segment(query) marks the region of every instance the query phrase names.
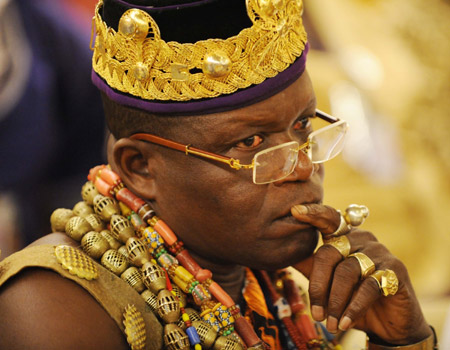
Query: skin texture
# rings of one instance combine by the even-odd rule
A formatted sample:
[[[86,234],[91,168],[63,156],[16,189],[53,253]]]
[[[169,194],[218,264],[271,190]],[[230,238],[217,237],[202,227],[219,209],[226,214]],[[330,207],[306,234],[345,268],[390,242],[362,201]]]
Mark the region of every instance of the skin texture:
[[[352,252],[359,251],[368,255],[379,269],[389,268],[395,271],[400,281],[400,288],[396,297],[382,298],[374,281],[367,280],[359,284],[359,266],[355,259],[343,260],[335,248],[325,245],[313,255],[318,239],[318,230],[324,235],[332,233],[338,226],[340,217],[335,209],[321,204],[323,196],[323,167],[311,163],[304,153],[299,154],[299,164],[293,173],[284,179],[267,185],[253,185],[250,170],[236,171],[224,165],[152,144],[127,138],[117,140],[110,138],[108,146],[108,161],[130,190],[149,201],[155,210],[177,234],[202,267],[213,270],[214,278],[237,301],[244,278],[244,266],[260,269],[273,269],[294,265],[310,279],[310,295],[315,319],[328,319],[328,328],[334,332],[339,322],[350,316],[350,323],[393,344],[415,343],[431,334],[422,314],[404,266],[369,233],[355,230],[348,234],[352,247]],[[51,334],[50,348],[68,348],[63,341],[75,341],[70,336],[59,336],[76,323],[86,335],[92,334],[108,344],[117,343],[109,349],[124,346],[124,338],[105,318],[105,313],[94,306],[90,296],[80,288],[49,272],[33,271],[15,277],[0,293],[0,315],[8,314],[13,322],[0,323],[0,349],[14,344],[20,348],[30,348],[29,341],[39,340],[43,345]],[[293,140],[303,143],[309,130],[307,124],[299,121],[314,115],[315,97],[308,74],[304,73],[294,84],[271,98],[246,108],[213,115],[201,116],[201,120],[177,130],[178,137],[174,141],[192,145],[205,150],[240,159],[244,163],[250,163],[254,154],[262,149]],[[27,337],[23,336],[23,328],[15,325],[26,312],[30,299],[42,307],[31,315],[32,322],[26,327]],[[41,328],[31,325],[48,323],[52,325],[44,336]],[[95,340],[83,345],[76,348],[96,348]],[[304,205],[303,215],[291,208],[297,205]],[[67,300],[76,307],[67,312]],[[48,238],[58,241],[61,237],[52,236]]]

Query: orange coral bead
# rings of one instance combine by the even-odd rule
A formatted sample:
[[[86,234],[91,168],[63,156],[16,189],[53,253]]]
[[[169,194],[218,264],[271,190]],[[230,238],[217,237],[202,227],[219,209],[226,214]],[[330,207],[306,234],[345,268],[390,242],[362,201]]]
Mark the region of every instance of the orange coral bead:
[[[142,199],[136,196],[136,195],[126,188],[122,188],[117,192],[116,197],[117,200],[122,202],[126,204],[132,210],[137,213],[139,210],[145,203]]]
[[[154,225],[155,230],[159,233],[166,243],[169,246],[173,244],[177,241],[177,237],[174,233],[163,220],[159,219]]]
[[[318,338],[318,335],[312,321],[308,315],[303,313],[296,315],[295,323],[297,327],[297,328],[302,334],[307,341]]]
[[[121,181],[120,177],[117,174],[108,168],[106,167],[102,169],[100,173],[100,177],[106,182],[111,185],[115,185]]]
[[[239,335],[243,340],[247,346],[247,347],[251,347],[256,345],[261,342],[261,341],[257,335],[254,330],[244,317],[240,317],[235,319],[235,323],[234,325]]]
[[[109,184],[101,179],[102,178],[97,178],[95,181],[95,185],[98,191],[98,192],[107,197],[112,197],[111,192],[114,186]]]
[[[105,168],[105,165],[100,165],[95,167],[91,169],[90,169],[88,177],[88,181],[89,180],[94,183],[97,178],[98,173],[104,168]]]
[[[229,308],[235,304],[232,298],[224,291],[220,285],[213,281],[209,286],[209,290],[214,297],[222,304]]]

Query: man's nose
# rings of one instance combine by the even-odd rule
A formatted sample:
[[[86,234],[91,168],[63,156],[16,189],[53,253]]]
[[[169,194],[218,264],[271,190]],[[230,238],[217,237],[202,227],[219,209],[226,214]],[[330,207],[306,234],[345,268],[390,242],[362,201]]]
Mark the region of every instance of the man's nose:
[[[274,182],[275,185],[281,185],[286,182],[301,181],[305,181],[309,180],[317,169],[319,164],[313,164],[309,157],[302,151],[300,149],[298,156],[298,161],[296,166],[293,172],[286,177],[280,180]]]

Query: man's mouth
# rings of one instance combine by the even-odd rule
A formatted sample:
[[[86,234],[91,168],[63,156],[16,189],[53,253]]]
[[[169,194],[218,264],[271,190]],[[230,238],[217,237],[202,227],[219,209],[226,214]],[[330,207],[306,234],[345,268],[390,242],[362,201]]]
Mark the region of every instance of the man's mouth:
[[[287,224],[291,224],[295,225],[302,226],[303,229],[312,227],[313,226],[308,223],[304,223],[297,220],[297,219],[293,217],[291,213],[289,211],[289,213],[276,219],[276,221],[282,222]]]

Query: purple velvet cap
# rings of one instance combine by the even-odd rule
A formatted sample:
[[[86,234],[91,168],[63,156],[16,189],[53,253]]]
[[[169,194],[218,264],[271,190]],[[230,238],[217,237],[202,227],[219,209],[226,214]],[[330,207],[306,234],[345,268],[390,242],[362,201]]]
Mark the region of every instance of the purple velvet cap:
[[[241,0],[167,0],[163,1],[157,0],[104,0],[102,16],[107,25],[117,30],[118,20],[124,11],[130,8],[138,8],[151,14],[161,28],[161,33],[167,35],[166,40],[172,40],[180,42],[193,42],[211,37],[220,38],[227,38],[236,34],[241,30],[251,25],[246,9],[245,1]],[[301,55],[288,68],[271,78],[266,78],[262,83],[238,90],[230,94],[225,94],[212,98],[196,99],[188,101],[174,101],[146,100],[112,88],[104,79],[93,70],[92,75],[92,82],[112,100],[122,105],[146,111],[150,113],[172,115],[196,115],[216,113],[241,108],[266,99],[283,90],[299,78],[305,69],[306,61],[309,46],[307,42]],[[156,6],[142,6],[141,4],[152,4]],[[193,29],[186,32],[186,27]],[[233,17],[233,21],[228,20]]]

